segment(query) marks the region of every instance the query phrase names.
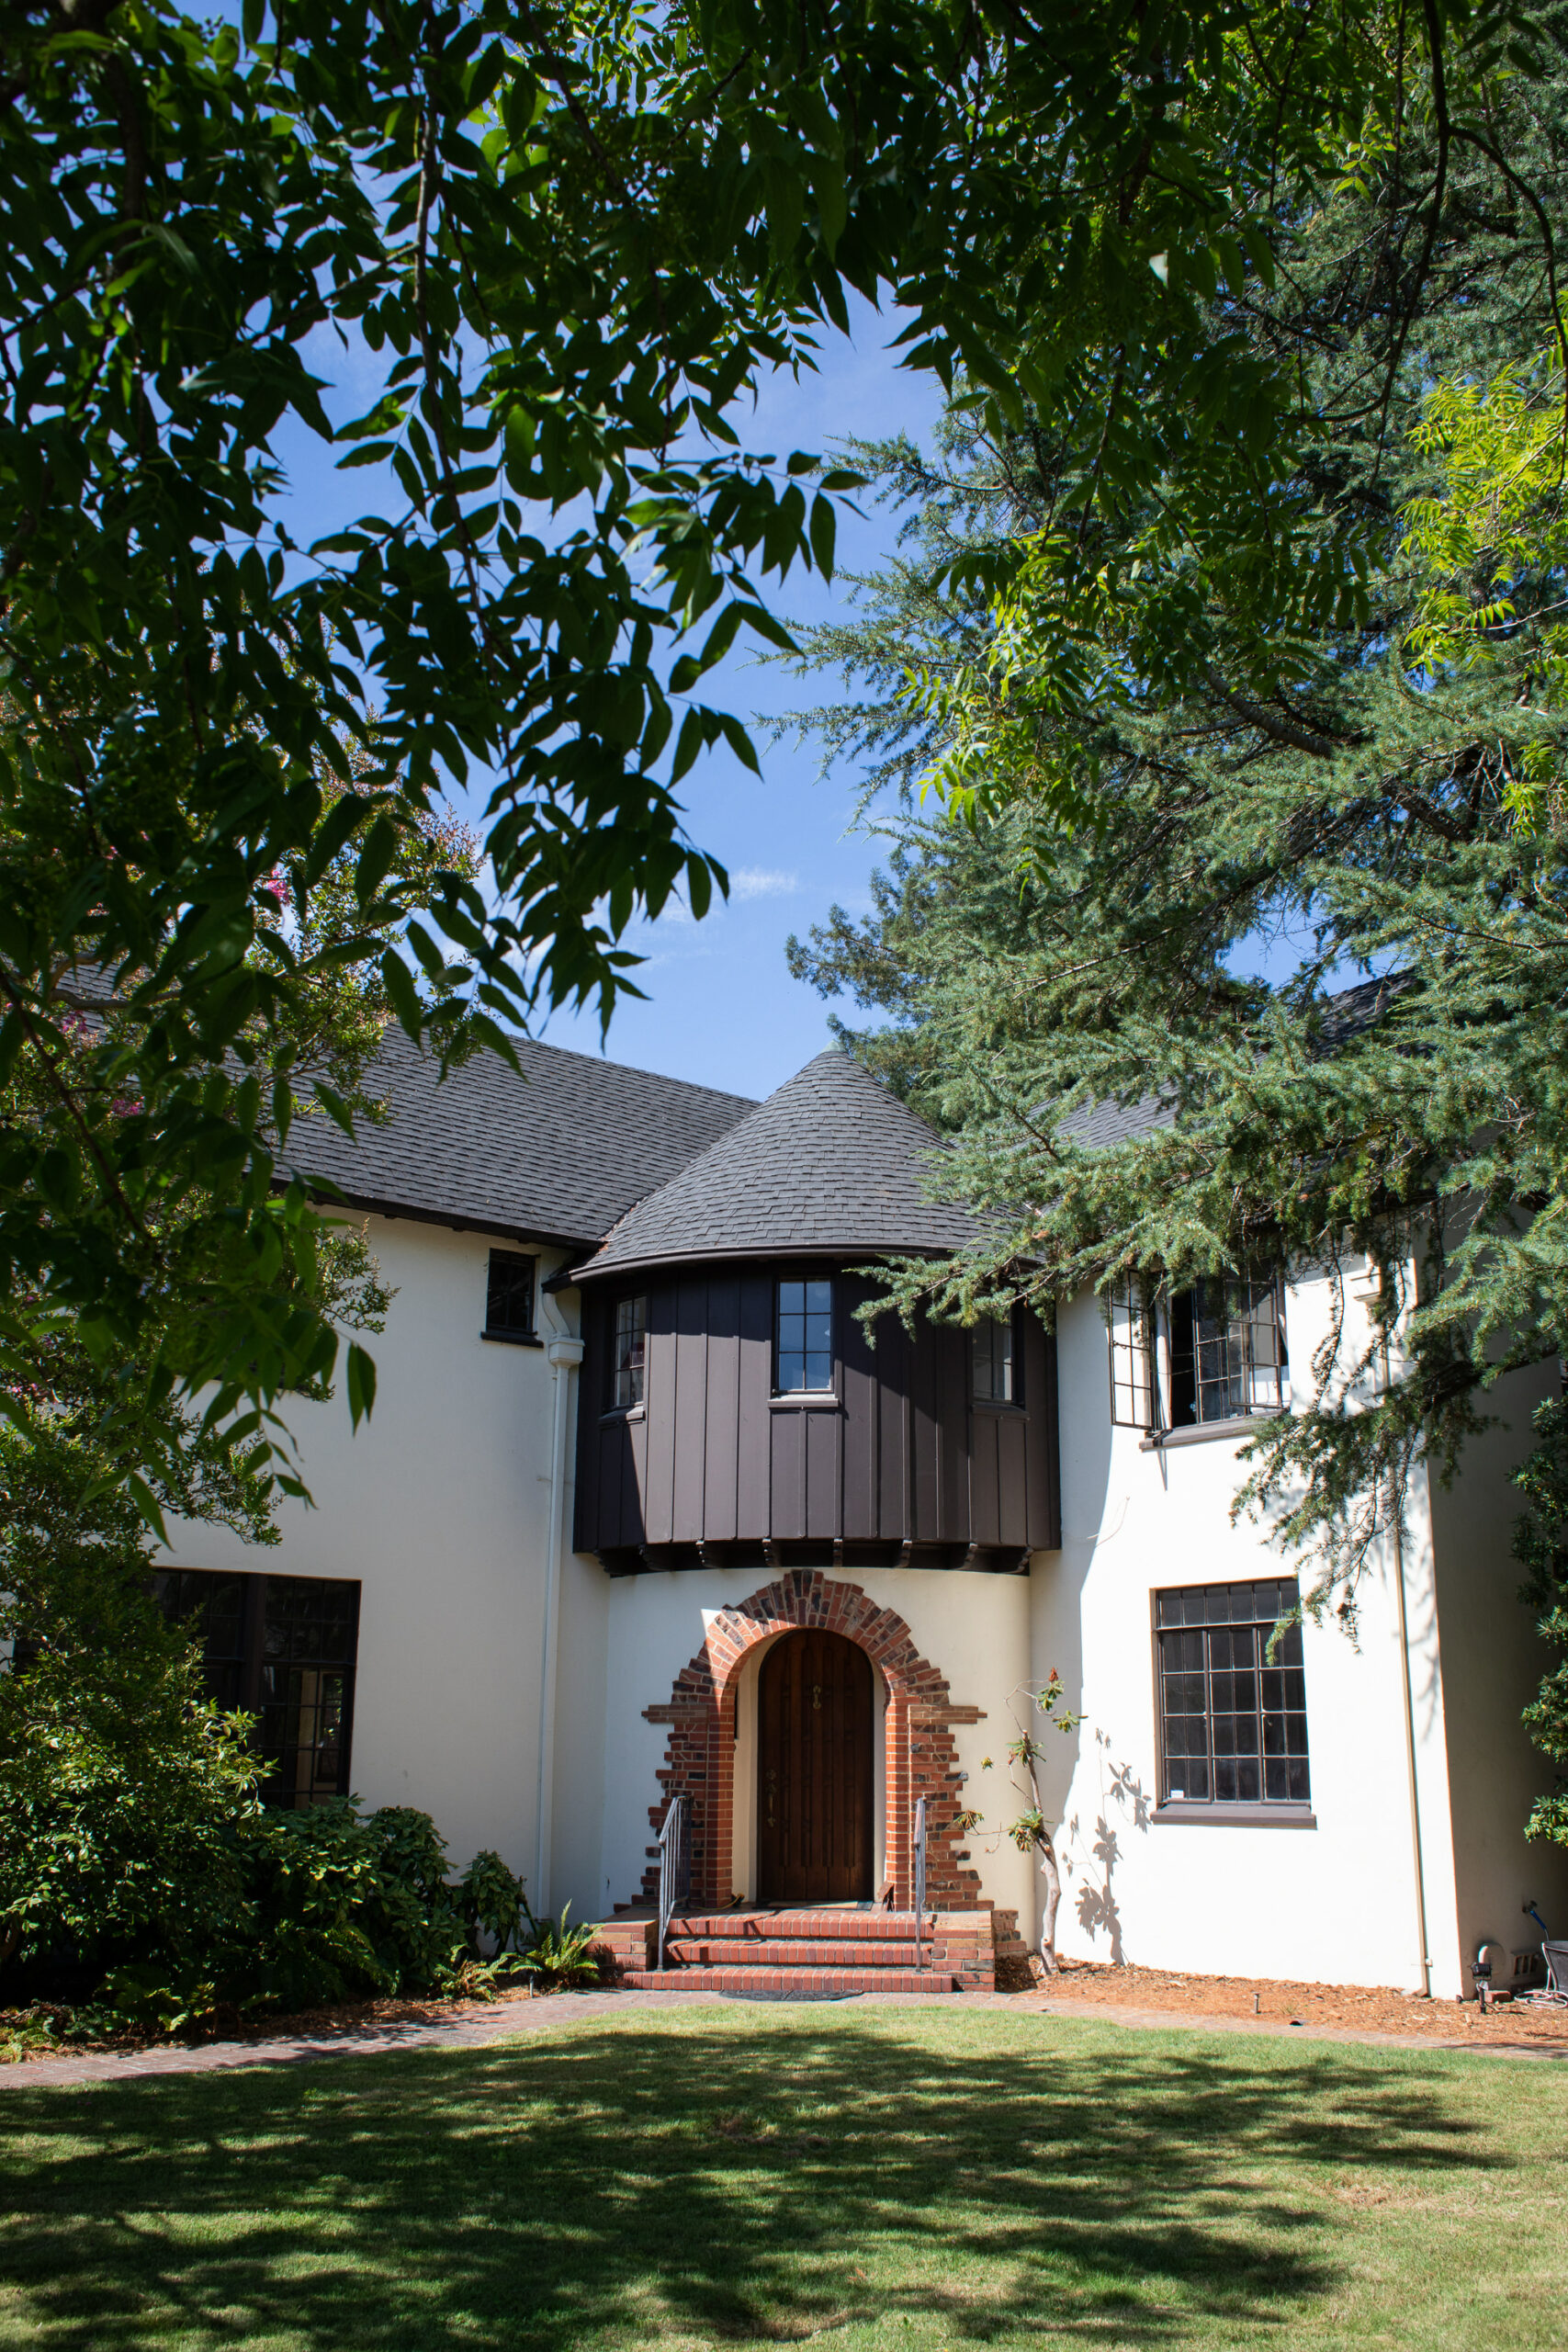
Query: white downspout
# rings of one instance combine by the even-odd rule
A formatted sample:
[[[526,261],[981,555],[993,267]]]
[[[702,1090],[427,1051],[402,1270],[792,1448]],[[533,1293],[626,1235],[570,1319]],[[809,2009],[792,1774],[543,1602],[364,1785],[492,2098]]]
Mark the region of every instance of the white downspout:
[[[542,1915],[550,1908],[550,1889],[555,1729],[560,1593],[565,1542],[564,1516],[570,1428],[571,1374],[583,1359],[583,1341],[562,1329],[547,1337],[546,1351],[552,1374],[553,1403],[552,1449],[547,1570],[541,1647],[536,1836],[532,1893],[535,1908]],[[546,1293],[550,1320],[561,1321]]]
[[[1402,1508],[1392,1513],[1392,1550],[1397,1598],[1397,1613],[1416,1933],[1421,1982],[1420,1997],[1431,1998],[1431,1962],[1429,1954],[1416,1743],[1413,1698],[1413,1679],[1407,1607]],[[1393,1384],[1389,1341],[1385,1329],[1381,1349],[1381,1368],[1383,1392],[1386,1396]]]

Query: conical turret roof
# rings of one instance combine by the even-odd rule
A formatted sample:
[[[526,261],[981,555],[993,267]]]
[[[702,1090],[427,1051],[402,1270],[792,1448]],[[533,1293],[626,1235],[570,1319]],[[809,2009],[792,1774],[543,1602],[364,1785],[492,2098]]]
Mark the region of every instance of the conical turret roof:
[[[852,1057],[835,1047],[823,1052],[617,1222],[596,1254],[578,1270],[583,1280],[660,1264],[716,1258],[947,1252],[973,1240],[978,1228],[963,1208],[931,1201],[926,1189],[942,1147],[935,1131]]]

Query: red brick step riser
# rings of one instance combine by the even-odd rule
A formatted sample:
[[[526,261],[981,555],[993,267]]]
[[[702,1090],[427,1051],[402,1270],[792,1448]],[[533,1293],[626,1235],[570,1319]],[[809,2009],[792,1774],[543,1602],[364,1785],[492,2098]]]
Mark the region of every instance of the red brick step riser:
[[[877,1992],[931,1992],[951,1994],[959,1989],[952,1971],[917,1973],[912,1969],[830,1968],[827,1969],[716,1967],[669,1969],[662,1977],[653,1969],[626,1970],[622,1981],[630,1987],[690,1992],[769,1992],[834,1995]]]
[[[671,1937],[666,1946],[669,1964],[701,1967],[729,1966],[806,1968],[843,1967],[915,1969],[918,1952],[913,1939],[885,1943],[846,1939],[813,1943],[801,1940],[761,1941],[746,1939]],[[923,1946],[924,1962],[929,1966],[933,1954],[930,1939]]]

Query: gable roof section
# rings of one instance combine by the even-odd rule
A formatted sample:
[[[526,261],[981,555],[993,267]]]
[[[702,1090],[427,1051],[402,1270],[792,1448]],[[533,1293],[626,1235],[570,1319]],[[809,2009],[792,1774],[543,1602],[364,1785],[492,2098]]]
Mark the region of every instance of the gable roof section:
[[[496,1055],[484,1051],[440,1081],[437,1063],[421,1055],[400,1030],[389,1027],[365,1082],[367,1093],[387,1099],[390,1114],[382,1125],[359,1124],[354,1143],[320,1112],[296,1121],[283,1163],[305,1177],[324,1176],[356,1207],[561,1245],[576,1252],[599,1240],[639,1198],[704,1150],[755,1106],[750,1101],[522,1038],[514,1041],[525,1080]]]
[[[964,1209],[928,1199],[926,1185],[942,1146],[934,1130],[852,1058],[832,1047],[822,1053],[623,1218],[593,1258],[578,1270],[583,1278],[698,1259],[949,1251],[975,1238],[977,1227]]]

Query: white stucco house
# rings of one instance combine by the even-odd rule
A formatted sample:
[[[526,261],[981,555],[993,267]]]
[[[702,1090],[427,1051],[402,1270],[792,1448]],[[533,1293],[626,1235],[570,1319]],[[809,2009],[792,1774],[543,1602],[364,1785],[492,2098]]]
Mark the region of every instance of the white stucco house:
[[[1468,1992],[1476,1945],[1527,1946],[1526,1899],[1568,1928],[1568,1872],[1522,1832],[1542,1769],[1518,1722],[1542,1663],[1509,1553],[1515,1463],[1553,1368],[1504,1384],[1500,1428],[1471,1448],[1451,1490],[1418,1477],[1399,1555],[1378,1560],[1361,1594],[1358,1637],[1309,1621],[1269,1646],[1296,1589],[1263,1528],[1230,1514],[1256,1416],[1300,1406],[1329,1299],[1318,1272],[1180,1301],[1148,1340],[1090,1297],[974,1333],[860,1321],[878,1253],[948,1248],[965,1220],[925,1197],[931,1133],[848,1057],[825,1053],[761,1105],[536,1044],[521,1047],[525,1080],[488,1057],[437,1085],[433,1069],[393,1035],[384,1050],[385,1126],[311,1138],[310,1168],[336,1183],[394,1290],[372,1420],[354,1436],[341,1402],[299,1408],[293,1420],[313,1506],[285,1505],[280,1546],[257,1552],[207,1526],[174,1529],[163,1588],[169,1606],[199,1612],[214,1688],[259,1710],[277,1802],[346,1792],[428,1810],[458,1864],[491,1846],[526,1876],[536,1906],[623,1925],[610,1939],[634,1971],[650,1962],[660,1824],[682,1801],[692,1877],[668,1956],[705,1984],[906,1982],[920,1799],[933,1960],[951,1984],[987,1981],[992,1918],[1036,1928],[1038,1873],[1008,1838],[1007,1746],[1053,1668],[1082,1721],[1068,1737],[1043,1734],[1066,1886],[1057,1939],[1064,1953],[1189,1970]]]

